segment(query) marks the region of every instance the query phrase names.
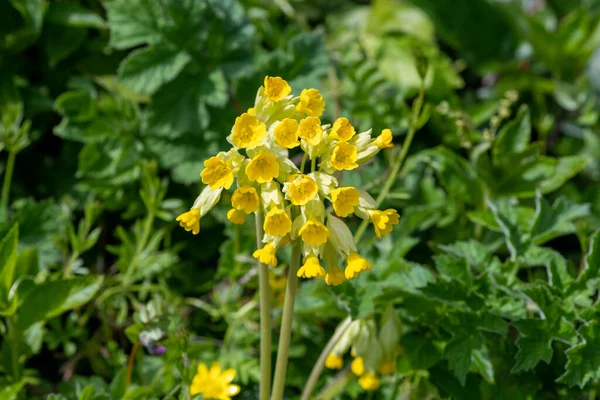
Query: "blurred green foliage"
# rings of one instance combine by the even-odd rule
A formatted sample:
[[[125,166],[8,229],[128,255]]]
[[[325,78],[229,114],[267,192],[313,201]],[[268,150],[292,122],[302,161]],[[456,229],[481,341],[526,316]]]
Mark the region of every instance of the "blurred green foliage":
[[[243,227],[225,225],[228,198],[202,221],[201,236],[191,236],[175,226],[174,217],[186,209],[198,193],[203,159],[223,148],[236,116],[250,108],[265,75],[285,77],[296,91],[313,86],[323,92],[327,103],[324,120],[346,115],[357,128],[392,129],[397,147],[376,158],[345,184],[365,187],[376,197],[408,128],[412,102],[423,84],[426,101],[415,140],[385,205],[399,210],[402,220],[392,236],[377,242],[370,231],[358,244],[374,263],[373,271],[334,289],[319,281],[302,282],[297,302],[286,396],[297,398],[319,353],[343,317],[377,317],[392,303],[403,325],[395,375],[385,378],[375,398],[532,399],[594,398],[600,387],[600,272],[600,126],[598,122],[600,83],[600,4],[592,0],[411,0],[341,1],[313,0],[8,0],[0,2],[0,167],[4,180],[0,219],[0,399],[186,399],[196,363],[217,360],[236,369],[242,399],[257,398],[259,335],[253,229],[249,220]],[[366,398],[347,368],[338,374],[325,373],[319,382],[320,398]],[[275,323],[280,317],[280,267],[273,270]]]

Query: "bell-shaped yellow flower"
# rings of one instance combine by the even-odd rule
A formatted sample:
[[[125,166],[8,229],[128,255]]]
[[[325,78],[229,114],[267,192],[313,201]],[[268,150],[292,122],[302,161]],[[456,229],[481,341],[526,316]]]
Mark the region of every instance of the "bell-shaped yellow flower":
[[[319,259],[314,256],[309,256],[305,261],[305,262],[300,268],[297,273],[297,277],[308,278],[323,278],[326,274],[324,269],[319,263]]]
[[[263,248],[257,250],[253,253],[253,257],[260,261],[261,263],[269,265],[273,267],[277,266],[276,250],[275,246],[271,243],[267,243]]]
[[[352,361],[351,365],[351,369],[354,374],[358,376],[361,376],[364,372],[365,368],[364,367],[364,361],[362,357],[357,357]]]
[[[227,216],[228,220],[232,222],[234,224],[240,225],[244,223],[246,219],[246,214],[244,211],[234,208],[233,208],[228,211]]]
[[[313,89],[305,89],[301,92],[299,102],[296,107],[296,111],[306,114],[307,116],[311,116],[320,117],[322,114],[325,107],[325,103],[323,97],[317,89],[311,88]]]
[[[282,147],[290,149],[296,147],[300,145],[298,138],[298,122],[294,119],[289,118],[285,118],[274,128],[273,134],[277,144]]]
[[[244,113],[239,117],[237,117],[233,128],[231,139],[234,145],[240,148],[252,149],[263,144],[266,137],[266,125],[262,122],[259,121],[257,117],[248,113]]]
[[[279,175],[279,165],[275,156],[265,151],[262,151],[248,163],[245,170],[247,176],[250,181],[255,181],[259,183],[266,183],[271,181]]]
[[[202,394],[203,399],[231,400],[231,397],[237,395],[240,391],[240,386],[230,383],[234,380],[236,373],[234,369],[227,369],[222,371],[219,362],[214,362],[209,370],[203,362],[198,365],[197,372],[192,381],[190,388],[190,395],[194,396],[198,394]]]
[[[348,118],[341,117],[336,120],[333,125],[330,132],[330,139],[336,139],[342,141],[347,141],[354,136],[355,132],[355,128],[350,124]]]
[[[272,101],[276,102],[288,96],[291,92],[291,88],[287,81],[286,81],[280,77],[272,77],[266,76],[264,80],[264,92],[268,99]]]
[[[345,275],[347,279],[351,279],[357,277],[359,273],[363,272],[372,268],[371,264],[357,253],[353,251],[351,251],[347,258],[347,265],[345,271]]]
[[[236,189],[233,194],[231,199],[233,207],[239,210],[243,210],[245,213],[249,214],[258,210],[260,203],[259,197],[258,193],[256,189],[250,186],[243,186]]]
[[[191,231],[195,235],[199,233],[200,229],[200,210],[196,208],[181,214],[175,220],[180,222],[180,226],[184,228],[187,231]]]
[[[365,390],[370,391],[379,389],[380,385],[380,381],[376,375],[370,372],[366,372],[360,377],[358,382],[361,387]]]
[[[360,199],[360,194],[357,189],[351,186],[349,187],[344,187],[333,189],[331,192],[331,199],[335,213],[341,217],[346,217],[350,214],[354,212],[354,208],[359,205]]]
[[[318,192],[318,186],[315,180],[308,175],[300,174],[290,177],[290,182],[287,188],[288,195],[293,205],[304,205],[315,198]]]
[[[300,121],[299,126],[298,132],[298,136],[305,141],[308,145],[312,146],[316,146],[322,141],[323,137],[323,131],[319,117],[308,117]]]
[[[234,181],[234,176],[232,171],[228,165],[221,159],[214,156],[203,162],[205,167],[202,171],[200,175],[203,183],[209,185],[212,190],[218,189],[222,187],[229,189]]]
[[[377,210],[370,210],[369,213],[370,218],[373,224],[376,235],[379,238],[386,236],[392,231],[393,225],[399,224],[399,216],[396,210],[392,209],[388,209],[383,211]]]
[[[344,142],[338,142],[334,147],[332,152],[330,158],[329,162],[332,167],[337,170],[351,170],[356,168],[359,166],[356,162],[358,158],[358,151],[357,147],[352,144]]]
[[[327,285],[330,285],[337,286],[344,282],[346,279],[343,271],[336,265],[332,265],[328,267],[327,275],[326,273],[325,277],[325,281]]]
[[[343,366],[343,358],[333,353],[329,353],[327,357],[325,362],[325,366],[330,369],[341,369]]]
[[[394,146],[392,142],[393,138],[392,133],[390,129],[383,129],[381,133],[376,139],[374,143],[376,146],[382,149],[385,148],[390,148]]]
[[[292,222],[290,218],[287,213],[283,210],[278,208],[273,208],[266,214],[263,226],[264,230],[267,235],[274,236],[278,236],[282,237],[291,232],[292,228]]]
[[[315,246],[319,246],[325,243],[329,235],[329,231],[325,225],[319,221],[310,219],[300,228],[299,233],[301,235],[303,242],[308,245]],[[323,272],[323,276],[325,275]]]

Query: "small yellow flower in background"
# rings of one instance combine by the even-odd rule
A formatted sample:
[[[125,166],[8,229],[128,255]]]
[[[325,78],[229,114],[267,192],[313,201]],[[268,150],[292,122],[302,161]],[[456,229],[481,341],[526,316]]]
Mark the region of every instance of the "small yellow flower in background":
[[[343,358],[340,356],[338,356],[333,353],[329,353],[327,357],[325,362],[325,366],[330,369],[341,369],[343,366]]]
[[[393,138],[392,133],[390,129],[383,129],[381,133],[376,139],[374,143],[375,145],[381,149],[386,148],[390,148],[394,146],[392,142]]]
[[[388,359],[382,362],[379,367],[379,373],[384,376],[393,374],[395,371],[395,361],[392,357],[392,359]]]
[[[358,376],[359,376],[363,375],[364,371],[364,361],[362,357],[357,357],[352,361],[351,365],[351,369],[354,374]]]
[[[351,170],[356,168],[359,166],[356,162],[358,158],[358,151],[357,147],[349,143],[343,142],[338,142],[335,146],[331,154],[330,160],[330,164],[334,169],[339,170]]]
[[[229,189],[233,183],[234,177],[232,170],[229,167],[224,161],[217,157],[212,157],[203,162],[205,167],[202,171],[200,175],[203,183],[209,185],[212,190],[222,188]]]
[[[351,251],[347,259],[347,265],[345,271],[345,275],[347,279],[351,279],[357,277],[360,273],[372,268],[371,264],[357,253],[353,251]]]
[[[199,233],[200,229],[200,209],[193,209],[189,211],[181,214],[175,219],[180,222],[180,226],[184,228],[187,231],[191,231],[195,235]]]
[[[309,220],[300,228],[299,233],[301,235],[303,242],[309,245],[314,246],[319,246],[325,243],[329,235],[329,232],[326,226],[322,223],[318,221],[314,220]]]
[[[373,224],[376,235],[379,238],[386,236],[390,233],[394,225],[399,223],[399,217],[397,211],[393,209],[388,209],[383,211],[377,210],[370,210],[369,213],[370,218]]]
[[[273,208],[266,214],[265,219],[263,224],[263,228],[266,234],[272,236],[278,236],[282,237],[291,232],[292,228],[292,222],[290,218],[287,213],[283,210],[278,208]]]
[[[277,266],[276,250],[275,246],[271,243],[267,243],[263,248],[257,250],[253,253],[253,257],[260,261],[261,263],[269,265],[273,267]]]
[[[344,282],[346,279],[343,271],[336,265],[332,265],[328,267],[328,271],[326,275],[325,276],[325,281],[327,285],[330,285],[337,286]]]
[[[246,213],[243,211],[235,208],[231,208],[227,213],[227,216],[228,220],[235,224],[240,225],[244,223],[246,219]]]
[[[323,135],[323,131],[319,117],[308,117],[300,121],[299,126],[298,132],[298,136],[305,141],[308,145],[312,146],[316,146],[322,141]]]
[[[330,139],[337,139],[341,141],[347,141],[354,136],[355,132],[355,128],[350,124],[348,118],[341,117],[336,120],[333,125],[330,132]]]
[[[219,362],[214,362],[209,370],[203,362],[198,365],[197,372],[193,379],[190,389],[190,394],[193,396],[201,393],[204,399],[229,400],[240,392],[240,387],[232,383],[237,372],[233,369],[227,369],[222,371]]]
[[[365,372],[359,379],[359,385],[365,390],[370,391],[379,389],[380,385],[380,382],[376,375],[370,372]]]
[[[248,163],[246,167],[246,173],[250,181],[255,181],[259,183],[266,183],[271,181],[279,175],[280,169],[275,156],[265,151],[262,151]]]
[[[318,186],[314,179],[307,175],[302,174],[298,174],[290,177],[291,180],[288,187],[288,191],[289,197],[293,205],[304,205],[315,198],[317,194],[318,190]]]
[[[260,202],[258,194],[255,188],[248,186],[243,186],[235,190],[232,196],[232,206],[239,210],[243,210],[247,215],[258,210]]]
[[[299,124],[295,119],[285,118],[276,127],[273,132],[275,139],[278,145],[282,147],[290,149],[296,147],[300,145],[298,138],[298,130]]]
[[[297,273],[297,277],[308,278],[323,278],[326,274],[324,269],[319,263],[319,259],[314,256],[309,256],[305,261],[305,262],[300,268]]]
[[[344,187],[333,189],[331,192],[331,198],[334,210],[337,215],[341,217],[346,217],[350,214],[354,212],[354,208],[359,205],[360,193],[355,188],[350,186],[351,187]]]
[[[325,107],[325,103],[322,96],[318,90],[313,88],[314,89],[305,89],[301,92],[300,96],[300,100],[296,107],[296,111],[306,114],[307,116],[311,116],[320,117],[322,114]]]
[[[286,81],[280,77],[272,77],[266,76],[264,80],[265,94],[269,100],[276,102],[288,96],[291,92],[291,88],[287,81]]]
[[[266,125],[262,122],[260,122],[256,116],[245,113],[238,117],[237,116],[233,129],[231,139],[234,145],[240,148],[245,148],[252,149],[262,144],[266,137]]]

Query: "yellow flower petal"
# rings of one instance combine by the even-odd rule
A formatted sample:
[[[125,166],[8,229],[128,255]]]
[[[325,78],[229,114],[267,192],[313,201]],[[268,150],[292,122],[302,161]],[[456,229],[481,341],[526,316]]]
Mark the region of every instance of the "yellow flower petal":
[[[300,97],[299,102],[296,107],[296,110],[309,116],[320,117],[322,114],[325,107],[325,102],[323,101],[323,97],[318,90],[313,88],[314,89],[304,89],[301,93]]]
[[[278,101],[288,96],[291,92],[291,88],[287,81],[286,81],[280,77],[272,77],[266,76],[264,80],[265,94],[269,100],[274,101]]]
[[[344,142],[338,142],[335,146],[331,154],[330,159],[330,164],[334,169],[339,170],[351,170],[356,168],[359,166],[356,162],[358,158],[358,151],[357,147],[352,144]]]
[[[180,226],[182,227],[187,231],[191,231],[194,235],[199,233],[200,229],[200,210],[196,208],[189,211],[185,213],[180,214],[175,220],[180,222]]]
[[[265,151],[262,151],[248,163],[246,167],[246,173],[250,181],[261,183],[265,183],[270,182],[279,175],[279,165],[275,156]]]
[[[203,162],[205,167],[202,171],[200,175],[203,183],[209,185],[212,190],[218,189],[222,187],[229,189],[233,183],[234,177],[232,170],[229,167],[224,161],[217,157],[212,157]]]

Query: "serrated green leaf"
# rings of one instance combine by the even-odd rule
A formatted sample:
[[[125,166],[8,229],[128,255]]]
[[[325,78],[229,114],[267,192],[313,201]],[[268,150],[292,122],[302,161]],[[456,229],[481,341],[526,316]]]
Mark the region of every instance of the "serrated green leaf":
[[[434,259],[436,267],[441,274],[449,278],[457,280],[466,284],[469,284],[471,281],[471,276],[468,264],[466,260],[464,259],[453,257],[449,255],[435,255]]]
[[[531,135],[531,124],[529,111],[528,107],[524,105],[519,110],[516,117],[511,121],[505,124],[499,132],[496,140],[494,144],[493,152],[495,160],[508,154],[517,153],[524,151],[529,143]]]
[[[566,182],[577,174],[588,164],[589,160],[587,157],[577,156],[569,156],[565,157],[562,157],[558,159],[551,175],[542,181],[539,186],[543,194],[549,193],[561,187]]]
[[[511,256],[511,260],[515,260],[517,256],[524,254],[529,245],[529,238],[522,233],[518,225],[518,216],[512,206],[504,202],[493,202],[489,200],[488,205],[492,212],[505,237],[506,244]]]
[[[462,385],[464,386],[466,381],[466,377],[470,369],[472,360],[472,353],[475,349],[470,337],[464,336],[466,337],[457,337],[447,344],[444,351],[444,358],[448,360],[449,366]]]
[[[112,47],[119,49],[124,49],[144,44],[157,44],[162,38],[162,29],[165,23],[163,11],[158,0],[116,0],[103,4],[107,10],[107,14],[110,30],[110,43]]]
[[[558,380],[558,382],[565,383],[571,386],[577,385],[582,388],[591,379],[596,380],[600,379],[600,325],[597,321],[582,326],[578,332],[581,342],[573,346],[566,351],[567,358],[566,371]]]
[[[401,345],[403,350],[403,354],[409,359],[410,365],[414,370],[428,369],[437,363],[442,358],[442,353],[439,348],[435,346],[430,337],[414,332],[412,332],[401,336]]]

